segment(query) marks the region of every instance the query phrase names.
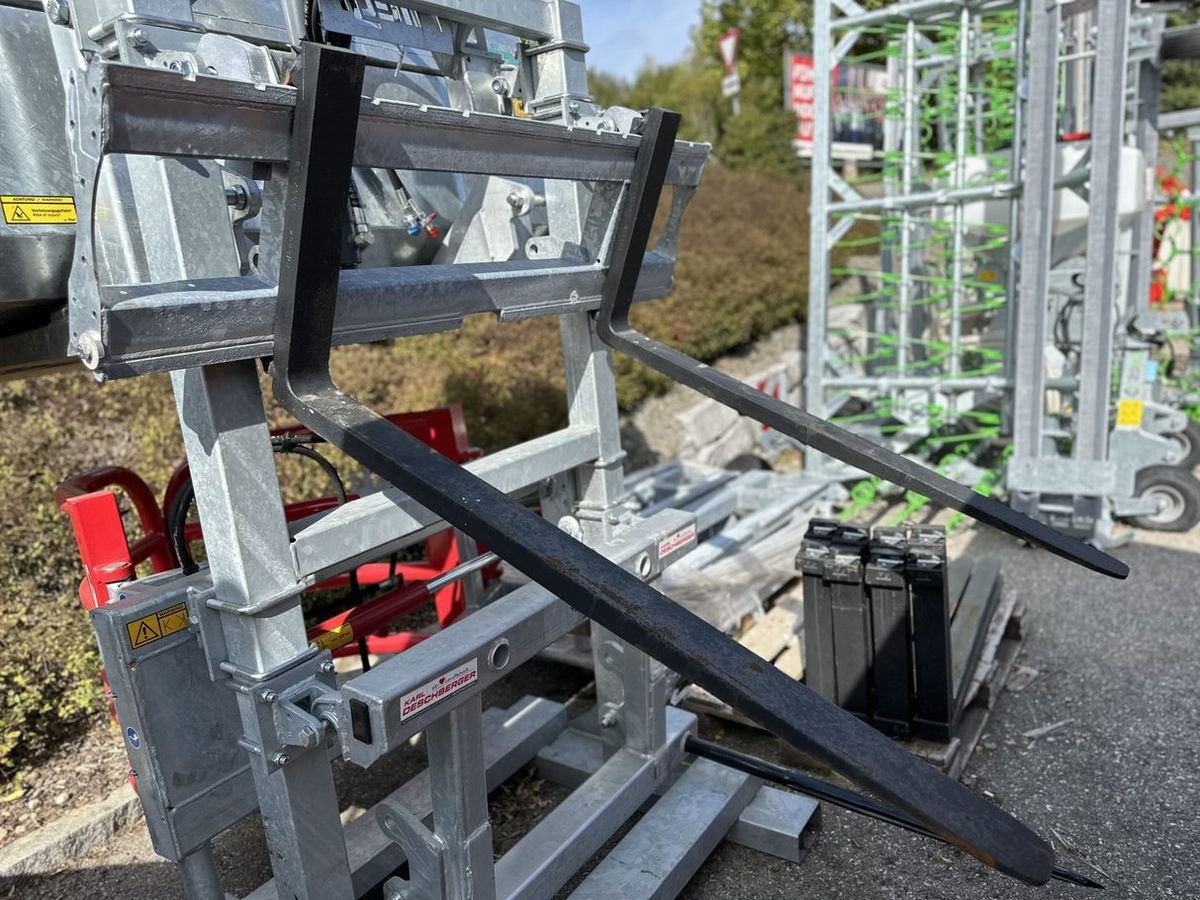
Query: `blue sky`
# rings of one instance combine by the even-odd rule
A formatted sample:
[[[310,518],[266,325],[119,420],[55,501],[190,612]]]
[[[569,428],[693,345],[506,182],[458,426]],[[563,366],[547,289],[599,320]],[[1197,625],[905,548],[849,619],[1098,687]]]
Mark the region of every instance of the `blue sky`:
[[[700,0],[582,0],[578,0],[582,8],[585,40],[592,47],[588,57],[589,68],[606,71],[626,78],[633,78],[647,57],[660,64],[676,61],[684,55],[690,46],[690,29],[699,22]]]

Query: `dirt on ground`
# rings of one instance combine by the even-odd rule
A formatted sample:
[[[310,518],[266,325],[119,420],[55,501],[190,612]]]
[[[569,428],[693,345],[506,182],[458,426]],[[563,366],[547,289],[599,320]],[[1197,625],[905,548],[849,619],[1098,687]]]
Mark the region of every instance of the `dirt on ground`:
[[[0,798],[0,848],[34,831],[75,809],[81,808],[106,796],[128,781],[129,763],[114,723],[108,719],[98,719],[82,736],[64,744],[44,763],[22,773],[20,779],[11,781]]]

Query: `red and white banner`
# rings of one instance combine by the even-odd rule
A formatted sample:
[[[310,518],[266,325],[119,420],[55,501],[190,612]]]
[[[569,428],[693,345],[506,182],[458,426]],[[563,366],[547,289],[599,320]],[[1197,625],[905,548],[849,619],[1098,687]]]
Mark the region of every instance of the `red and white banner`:
[[[830,72],[831,110],[829,126],[833,159],[869,159],[883,148],[883,135],[888,87],[888,79],[885,67],[862,64],[850,64],[836,67]],[[793,143],[800,155],[809,157],[812,153],[816,112],[816,72],[813,58],[807,54],[788,52],[785,56],[785,104],[796,113],[796,131]]]
[[[815,114],[815,67],[811,56],[789,52],[787,69],[788,87],[788,106],[796,113],[797,125],[795,143],[811,152]]]

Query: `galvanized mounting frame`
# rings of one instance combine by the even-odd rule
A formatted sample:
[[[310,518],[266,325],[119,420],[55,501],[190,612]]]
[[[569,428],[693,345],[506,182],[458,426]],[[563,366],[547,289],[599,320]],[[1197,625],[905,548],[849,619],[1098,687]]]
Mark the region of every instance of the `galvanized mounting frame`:
[[[329,659],[307,646],[298,593],[331,574],[416,542],[443,522],[397,489],[374,494],[289,529],[283,519],[254,358],[272,353],[276,288],[272,267],[280,264],[288,181],[295,89],[243,80],[210,79],[78,57],[65,29],[55,39],[75,66],[70,118],[88,138],[75,142],[84,195],[100,196],[104,156],[127,163],[148,154],[248,157],[246,190],[268,173],[257,278],[233,271],[196,273],[211,245],[179,243],[187,252],[136,284],[118,277],[102,287],[86,243],[110,240],[112,220],[84,221],[72,315],[100,337],[84,344],[97,375],[111,377],[170,369],[207,543],[208,566],[187,579],[172,575],[121,586],[96,618],[132,752],[140,755],[138,783],[158,851],[178,862],[189,898],[223,897],[209,842],[223,829],[256,808],[263,815],[276,878],[255,895],[348,899],[379,887],[408,857],[413,883],[386,886],[414,897],[544,897],[552,893],[658,790],[664,797],[620,847],[630,860],[652,852],[655,864],[610,864],[632,896],[677,892],[723,835],[797,861],[816,805],[707,762],[681,775],[682,743],[695,721],[666,707],[669,671],[617,637],[595,626],[598,707],[591,736],[568,730],[562,708],[535,700],[505,717],[481,710],[481,690],[582,620],[580,614],[535,585],[485,607],[423,646],[335,689]],[[611,358],[596,338],[586,311],[598,305],[612,215],[632,169],[638,138],[586,102],[581,42],[562,35],[578,23],[578,7],[553,0],[506,3],[417,4],[449,21],[506,26],[541,41],[527,52],[543,87],[557,66],[572,90],[525,96],[536,118],[580,123],[578,128],[377,100],[362,102],[359,162],[416,170],[446,168],[544,177],[550,234],[525,246],[520,261],[420,268],[362,269],[347,274],[339,304],[339,340],[354,341],[455,326],[473,312],[497,312],[504,318],[552,314],[561,318],[571,424],[558,432],[472,463],[471,471],[503,493],[539,493],[542,508],[568,518],[580,539],[647,580],[695,544],[693,518],[668,509],[642,522],[627,513]],[[549,752],[547,767],[580,789],[493,868],[485,793],[541,750]],[[424,781],[401,788],[371,816],[342,830],[329,765],[338,756],[366,765],[420,730],[425,733],[431,764]],[[129,647],[128,624],[182,604],[187,606],[192,628],[142,651]],[[446,674],[451,663],[472,673],[455,691],[415,716],[403,700]],[[674,224],[700,176],[706,148],[680,144]],[[647,261],[643,296],[659,296],[670,286],[671,235]],[[187,175],[178,173],[133,203],[136,215],[187,195]],[[139,674],[186,674],[199,700],[183,709],[172,705],[171,681]],[[190,30],[145,23],[148,42],[187,41]],[[218,209],[201,203],[168,232],[179,237]],[[131,22],[117,17],[111,34],[132,39]],[[180,772],[190,781],[186,798],[170,788]],[[582,740],[593,748],[580,760],[566,751]],[[162,712],[183,714],[186,728]]]
[[[45,15],[0,5],[3,15],[16,17],[23,41],[6,47],[40,83],[63,88],[72,184],[81,197],[101,200],[77,203],[78,225],[63,232],[75,245],[70,283],[48,282],[29,292],[47,313],[0,341],[0,376],[61,365],[75,355],[104,379],[263,356],[270,353],[275,299],[274,269],[286,187],[285,162],[296,95],[287,71],[306,29],[290,3],[207,0],[147,10],[99,0],[84,0],[73,15]],[[454,34],[453,53],[398,50],[376,40],[355,43],[382,61],[371,68],[357,154],[356,187],[366,203],[383,203],[375,228],[398,216],[394,200],[378,200],[387,171],[467,180],[470,188],[501,168],[514,176],[537,171],[550,234],[512,249],[463,243],[470,211],[437,260],[472,265],[414,267],[411,246],[400,263],[378,253],[344,278],[337,341],[350,343],[459,327],[464,316],[488,312],[510,320],[596,307],[602,280],[603,241],[617,196],[597,186],[627,178],[636,146],[634,111],[598,109],[588,97],[580,9],[566,0],[513,0],[505,3],[416,3],[405,14],[427,37]],[[699,179],[707,148],[681,144],[673,179],[681,212]],[[670,289],[674,243],[670,232],[647,264],[641,299],[660,296]],[[564,247],[552,221],[570,214],[578,184],[590,206],[582,233]],[[486,28],[512,35],[521,55],[515,68],[488,49]],[[15,235],[14,260],[35,252],[39,272],[47,262],[32,233]],[[56,116],[24,123],[30,130],[53,132]],[[167,204],[148,201],[165,184],[173,200]],[[276,176],[264,185],[261,174],[273,164]],[[397,305],[389,291],[403,290],[407,301]],[[516,104],[529,116],[501,115]],[[185,207],[194,213],[181,219],[170,211]]]

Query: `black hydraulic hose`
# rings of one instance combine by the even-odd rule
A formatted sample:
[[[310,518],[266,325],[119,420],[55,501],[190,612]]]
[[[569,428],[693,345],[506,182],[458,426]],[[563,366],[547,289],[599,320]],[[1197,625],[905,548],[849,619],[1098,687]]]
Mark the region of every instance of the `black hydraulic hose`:
[[[794,788],[813,798],[918,834],[948,843],[897,809],[874,799],[812,777],[796,770],[784,767],[689,734],[684,743],[685,751],[752,776],[784,786]],[[1055,866],[1052,873],[1054,879],[1079,886],[1095,889],[1103,889],[1104,885],[1059,866]]]
[[[186,538],[187,514],[194,501],[194,486],[190,477],[180,488],[172,502],[167,525],[172,548],[184,575],[190,575],[198,570]],[[311,440],[311,436],[278,435],[270,438],[274,453],[289,453],[299,455],[316,463],[328,477],[339,506],[347,503],[347,493],[343,482],[337,470],[329,460],[306,444]],[[356,573],[350,572],[350,587],[356,602],[359,598],[359,588]]]
[[[195,573],[198,569],[190,550],[186,537],[187,512],[194,499],[194,487],[190,477],[181,487],[172,502],[168,525],[168,530],[173,551],[182,568],[182,574],[186,576]]]

